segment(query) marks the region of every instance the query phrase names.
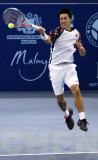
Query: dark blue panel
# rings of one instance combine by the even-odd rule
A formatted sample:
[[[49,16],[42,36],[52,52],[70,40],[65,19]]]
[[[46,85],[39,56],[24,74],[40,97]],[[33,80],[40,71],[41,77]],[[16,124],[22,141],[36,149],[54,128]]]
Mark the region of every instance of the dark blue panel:
[[[28,28],[22,28],[22,30],[10,29],[3,23],[2,18],[2,14],[0,17],[0,43],[1,47],[0,52],[0,76],[1,74],[0,83],[0,91],[25,91],[52,90],[51,83],[49,79],[48,67],[48,63],[50,54],[50,45],[44,44],[40,37],[39,33],[37,33],[34,29]],[[59,9],[66,7],[72,9],[73,13],[73,24],[80,32],[82,36],[82,40],[83,44],[86,49],[86,57],[81,57],[77,51],[75,54],[75,62],[77,65],[77,69],[80,82],[80,88],[83,90],[98,90],[98,5],[85,5],[73,4],[75,5],[69,4],[51,4],[49,5],[45,4],[39,5],[41,4],[23,4],[19,5],[13,4],[8,5],[6,4],[0,4],[0,12],[2,13],[6,8],[10,7],[14,7],[18,8],[23,11],[26,16],[33,22],[33,20],[46,28],[47,35],[50,31],[56,27],[59,26],[59,22],[57,18],[57,13]],[[68,90],[67,86],[64,88]],[[87,27],[87,32],[86,30]]]
[[[97,3],[96,0],[50,0],[52,1],[48,0],[13,0],[15,1],[11,0],[0,0],[0,3]]]

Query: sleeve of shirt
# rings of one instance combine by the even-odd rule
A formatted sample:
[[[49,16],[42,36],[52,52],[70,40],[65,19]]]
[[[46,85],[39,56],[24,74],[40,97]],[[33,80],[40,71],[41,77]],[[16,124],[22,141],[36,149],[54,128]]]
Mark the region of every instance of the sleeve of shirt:
[[[78,36],[78,43],[79,41],[82,45],[81,36],[81,35],[79,31],[78,30],[79,35]],[[79,51],[79,49],[75,44],[75,46]]]
[[[78,32],[79,34],[78,41],[81,41],[81,36],[80,32]]]
[[[55,41],[56,37],[56,33],[55,29],[51,31],[50,31],[49,35],[51,36],[51,40],[52,42]]]
[[[54,42],[55,42],[58,37],[60,36],[63,31],[61,28],[62,27],[57,27],[57,28],[52,30],[52,32],[51,30],[49,34],[51,37],[51,41]]]

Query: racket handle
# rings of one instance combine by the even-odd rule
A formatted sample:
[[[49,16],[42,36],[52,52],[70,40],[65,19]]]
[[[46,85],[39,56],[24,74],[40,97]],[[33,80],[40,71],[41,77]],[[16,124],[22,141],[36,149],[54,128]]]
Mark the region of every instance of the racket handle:
[[[32,24],[32,28],[33,27],[38,30],[40,27],[36,26],[37,25]]]
[[[32,23],[32,27],[33,27],[38,30],[40,27],[33,24]],[[45,33],[45,28],[44,31]]]

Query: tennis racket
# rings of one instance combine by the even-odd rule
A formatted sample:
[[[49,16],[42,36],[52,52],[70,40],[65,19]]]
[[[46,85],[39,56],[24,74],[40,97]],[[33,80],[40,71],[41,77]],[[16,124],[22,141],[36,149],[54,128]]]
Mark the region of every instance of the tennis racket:
[[[30,26],[33,27],[38,30],[39,28],[40,27],[36,25],[31,23],[24,15],[19,9],[15,8],[10,8],[6,9],[3,13],[3,20],[6,25],[10,26],[11,23],[12,25],[13,26],[8,28],[17,28],[26,26]]]

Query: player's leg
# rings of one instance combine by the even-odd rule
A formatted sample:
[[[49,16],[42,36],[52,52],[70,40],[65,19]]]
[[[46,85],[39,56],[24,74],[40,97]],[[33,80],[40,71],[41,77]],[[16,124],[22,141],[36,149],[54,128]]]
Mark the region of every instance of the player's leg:
[[[57,100],[57,102],[59,106],[64,113],[64,117],[66,118],[66,122],[69,129],[72,129],[74,126],[74,122],[72,118],[72,115],[73,113],[71,109],[67,109],[66,104],[67,104],[65,99],[64,98],[64,78],[65,72],[63,68],[63,66],[54,66],[49,68],[50,70],[50,78],[54,92],[56,96]]]
[[[77,124],[79,124],[77,125],[81,127],[79,128],[85,131],[89,130],[88,129],[87,126],[87,122],[85,117],[84,108],[83,99],[81,95],[79,87],[79,83],[77,75],[77,71],[75,70],[76,66],[77,65],[72,64],[69,66],[67,66],[68,72],[65,78],[65,82],[66,84],[71,90],[73,94],[74,98],[74,103],[77,108],[78,112],[79,112],[79,116],[80,118]]]
[[[70,88],[73,94],[74,98],[74,103],[77,108],[77,109],[79,113],[82,112],[84,113],[84,108],[83,99],[80,92],[79,85],[77,84],[73,85],[70,87]],[[83,114],[83,117],[80,117],[84,119],[85,118],[85,114]]]
[[[66,106],[67,104],[66,100],[64,98],[64,93],[60,95],[55,96],[57,97],[57,102],[62,111],[65,112],[67,108]],[[65,116],[69,116],[69,112],[65,114],[67,115]]]
[[[88,122],[86,120],[84,110],[84,106],[83,99],[80,92],[79,85],[75,84],[77,85],[72,85],[70,88],[73,94],[74,98],[74,103],[77,108],[78,112],[79,112],[79,116],[80,118],[77,124],[79,124],[77,125],[81,127],[79,128],[85,131],[87,131],[88,130],[87,125]]]
[[[57,97],[57,102],[59,106],[64,113],[64,115],[65,121],[67,125],[70,130],[73,129],[74,125],[74,122],[72,118],[73,112],[73,110],[71,108],[67,109],[66,104],[67,104],[65,98],[64,97],[64,93],[60,95],[55,96]]]

